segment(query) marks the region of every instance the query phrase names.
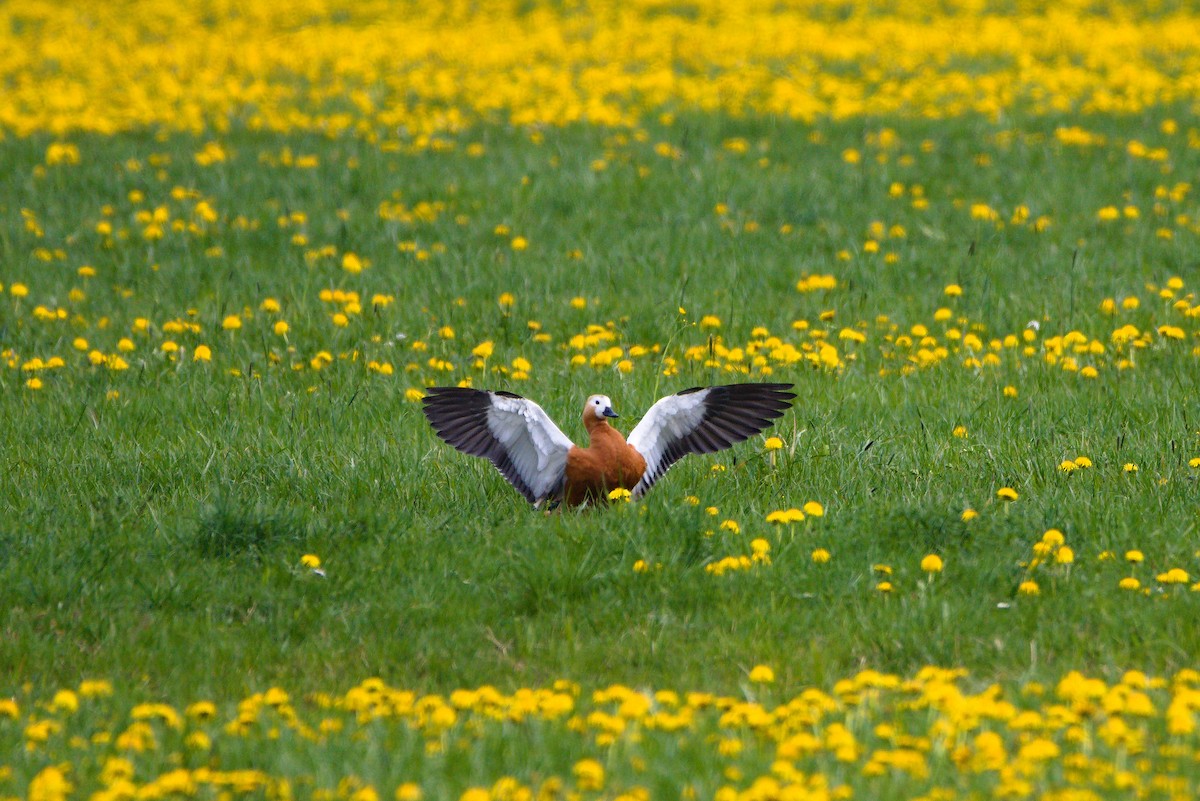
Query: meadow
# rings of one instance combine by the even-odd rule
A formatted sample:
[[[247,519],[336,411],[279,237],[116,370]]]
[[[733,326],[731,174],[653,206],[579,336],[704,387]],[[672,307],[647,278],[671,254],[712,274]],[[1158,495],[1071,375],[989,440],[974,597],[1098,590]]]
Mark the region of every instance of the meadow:
[[[0,543],[0,798],[496,799],[1187,799],[1200,790],[1200,460],[1198,246],[1200,15],[1171,3],[915,4],[604,3],[308,3],[11,4],[0,11]],[[762,380],[795,383],[796,407],[762,436],[718,455],[684,459],[639,502],[548,514],[531,509],[494,469],[439,442],[420,412],[425,387],[455,383],[532,397],[578,442],[583,398],[611,395],[625,433],[658,397],[692,386]]]

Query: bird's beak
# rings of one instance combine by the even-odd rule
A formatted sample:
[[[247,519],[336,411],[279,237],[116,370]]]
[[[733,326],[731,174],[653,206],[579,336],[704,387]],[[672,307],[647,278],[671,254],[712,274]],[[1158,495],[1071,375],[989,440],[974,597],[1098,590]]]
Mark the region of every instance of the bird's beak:
[[[604,417],[613,418],[617,418],[620,416],[616,413],[615,413],[611,407],[606,407],[602,413]]]

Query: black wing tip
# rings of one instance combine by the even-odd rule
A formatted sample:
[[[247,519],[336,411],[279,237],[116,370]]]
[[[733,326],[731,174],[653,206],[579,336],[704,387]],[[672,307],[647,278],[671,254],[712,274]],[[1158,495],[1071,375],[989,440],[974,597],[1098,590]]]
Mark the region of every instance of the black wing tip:
[[[786,409],[798,395],[789,391],[795,387],[793,383],[742,383],[716,386],[712,387],[715,394],[712,401],[775,406],[780,409]]]

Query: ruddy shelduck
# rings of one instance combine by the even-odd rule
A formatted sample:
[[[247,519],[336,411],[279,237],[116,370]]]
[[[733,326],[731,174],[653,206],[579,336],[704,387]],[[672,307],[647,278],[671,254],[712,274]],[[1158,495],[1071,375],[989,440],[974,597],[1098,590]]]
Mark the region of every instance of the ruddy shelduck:
[[[722,451],[765,430],[790,407],[795,396],[789,383],[746,383],[686,389],[657,401],[625,439],[608,421],[618,416],[608,395],[592,395],[586,401],[582,417],[590,441],[586,448],[573,444],[537,403],[509,392],[456,387],[432,387],[423,400],[424,412],[439,437],[463,453],[488,459],[527,500],[537,506],[547,501],[563,501],[569,506],[606,501],[613,490],[627,489],[635,499],[643,495],[673,464],[687,454]]]

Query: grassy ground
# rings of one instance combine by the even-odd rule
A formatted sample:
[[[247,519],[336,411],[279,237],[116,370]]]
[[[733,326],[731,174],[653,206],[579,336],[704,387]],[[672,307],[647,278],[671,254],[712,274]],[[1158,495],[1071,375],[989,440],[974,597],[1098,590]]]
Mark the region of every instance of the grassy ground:
[[[225,162],[199,167],[197,140],[83,139],[79,164],[44,165],[45,141],[10,146],[4,197],[44,234],[36,237],[10,212],[5,245],[6,437],[3,660],[13,674],[55,683],[80,675],[123,677],[156,692],[193,688],[222,697],[278,681],[314,689],[348,673],[432,688],[482,683],[541,684],[562,676],[729,687],[754,663],[772,663],[789,684],[825,683],[863,665],[906,672],[925,664],[958,665],[998,677],[1045,677],[1069,665],[1113,674],[1134,665],[1162,673],[1190,663],[1195,594],[1161,591],[1153,578],[1173,566],[1195,571],[1195,322],[1157,291],[1187,271],[1195,234],[1174,219],[1191,207],[1154,194],[1177,183],[1116,145],[1079,148],[1056,143],[1053,120],[1012,129],[978,122],[892,126],[894,144],[879,148],[876,125],[807,127],[693,120],[648,130],[644,143],[583,128],[553,133],[540,144],[504,131],[479,131],[483,154],[390,154],[354,144],[230,137]],[[427,384],[463,381],[521,392],[540,401],[575,438],[580,398],[597,390],[612,395],[628,426],[658,396],[694,384],[761,378],[756,347],[775,379],[797,383],[797,408],[775,430],[786,446],[772,455],[758,442],[680,466],[634,508],[547,516],[531,512],[491,469],[441,446],[406,393]],[[1034,545],[1048,528],[1062,529],[1076,564],[1051,568],[1037,597],[1016,596]],[[761,536],[773,543],[771,566],[717,578],[704,568]],[[825,517],[778,528],[765,515],[815,499]],[[1069,331],[1082,332],[1079,372],[1045,360]],[[438,204],[429,221],[382,221],[380,204]],[[358,292],[362,309],[337,326],[325,289]],[[1147,556],[1134,570],[1152,596],[1117,589],[1130,548]],[[822,367],[809,360],[813,331],[826,331],[837,362]],[[312,170],[271,164],[283,147],[320,156]],[[163,238],[147,241],[138,213],[166,209]],[[807,274],[834,274],[837,288],[799,293],[795,283]],[[947,569],[927,585],[917,565],[926,553],[941,553]],[[948,351],[920,363],[914,324]],[[1145,334],[1144,347],[1114,345],[1112,332],[1129,323]],[[769,334],[796,346],[796,363],[763,345]],[[570,341],[592,324],[606,339],[579,350]],[[324,580],[297,567],[306,552],[324,560]],[[996,340],[999,364],[963,367]],[[1097,212],[1134,205],[1141,216],[1103,222]],[[1178,146],[1172,167],[1187,175],[1197,151]],[[879,593],[877,564],[891,566],[893,593]],[[1095,466],[1067,474],[1059,464],[1082,454]],[[370,263],[360,274],[342,269],[346,252]],[[979,336],[979,353],[943,332]],[[1156,333],[1160,325],[1182,325],[1184,341]],[[494,343],[486,364],[471,354],[482,341]],[[527,379],[513,379],[515,358],[528,360]],[[995,496],[1006,485],[1021,495],[1009,505]],[[40,263],[36,248],[71,252]],[[814,548],[830,550],[829,564],[811,562]],[[63,368],[24,369],[56,356]],[[128,366],[89,363],[90,351]],[[37,305],[66,319],[38,320]],[[638,558],[663,569],[634,573]],[[174,319],[200,328],[171,334]],[[1009,222],[1023,204],[1029,221]]]
[[[472,787],[495,799],[575,792],[642,797],[808,798],[1025,797],[1081,786],[1113,798],[1193,796],[1200,600],[1197,247],[1200,140],[1189,105],[1162,101],[1121,114],[973,113],[940,120],[858,113],[845,120],[672,111],[615,126],[478,124],[432,137],[260,130],[249,111],[222,132],[143,128],[53,136],[46,120],[0,140],[0,754],[0,797],[54,798],[55,781],[121,798],[126,777],[150,796],[228,789],[272,797],[460,797]],[[419,411],[424,386],[465,382],[533,397],[577,440],[582,399],[597,391],[612,396],[626,433],[656,398],[689,386],[759,380],[794,382],[796,407],[762,438],[676,466],[641,503],[549,514],[531,510],[491,467],[441,444]]]

